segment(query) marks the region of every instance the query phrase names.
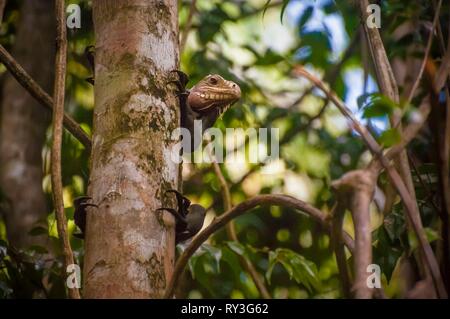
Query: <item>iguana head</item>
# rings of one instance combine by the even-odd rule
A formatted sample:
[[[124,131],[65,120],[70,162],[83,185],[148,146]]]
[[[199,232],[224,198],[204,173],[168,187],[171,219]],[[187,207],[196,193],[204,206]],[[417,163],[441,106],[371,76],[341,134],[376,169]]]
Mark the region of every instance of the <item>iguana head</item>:
[[[200,81],[193,87],[190,89],[190,93],[188,99],[188,103],[192,110],[199,113],[207,113],[212,110],[218,108],[222,112],[226,110],[231,105],[240,99],[241,95],[240,87],[234,82],[226,80],[218,74],[212,74],[207,76]]]

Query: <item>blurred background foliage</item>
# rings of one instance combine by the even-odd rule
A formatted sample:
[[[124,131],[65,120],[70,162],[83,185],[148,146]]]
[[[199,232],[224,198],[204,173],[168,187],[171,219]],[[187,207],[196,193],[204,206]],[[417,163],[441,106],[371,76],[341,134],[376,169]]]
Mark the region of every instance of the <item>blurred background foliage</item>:
[[[190,86],[209,73],[217,73],[240,84],[244,97],[215,124],[219,128],[279,128],[280,159],[256,164],[248,162],[248,145],[238,149],[238,161],[226,161],[221,167],[230,186],[233,205],[257,194],[284,193],[308,202],[328,213],[334,201],[329,183],[346,172],[365,165],[371,159],[360,139],[347,128],[345,121],[336,108],[305,80],[294,75],[295,65],[303,65],[316,74],[324,76],[336,92],[371,129],[387,145],[395,143],[397,134],[388,132],[386,116],[395,105],[381,97],[370,93],[378,91],[371,71],[364,67],[367,55],[359,33],[359,14],[352,1],[276,0],[198,0],[190,22],[191,1],[182,0],[179,7],[180,33],[187,36],[181,58],[181,69],[190,76]],[[336,264],[327,233],[309,218],[290,209],[277,207],[262,207],[235,220],[239,242],[229,242],[224,230],[216,233],[191,259],[182,283],[181,296],[192,298],[256,298],[261,296],[250,276],[240,266],[238,255],[246,255],[263,276],[273,298],[342,298]],[[51,208],[48,214],[48,231],[51,255],[44,246],[18,251],[8,245],[4,223],[0,220],[0,297],[65,297],[65,292],[59,274],[62,266],[54,213]],[[82,28],[68,31],[68,63],[66,109],[89,134],[92,129],[93,87],[84,80],[92,74],[83,53],[85,48],[94,43],[91,2],[70,0],[82,7]],[[401,256],[412,254],[416,246],[406,232],[402,206],[397,202],[391,213],[384,218],[375,204],[372,213],[374,260],[383,270],[383,284],[389,297],[399,296],[395,269]],[[382,1],[382,33],[390,58],[408,56],[411,42],[426,43],[419,29],[397,42],[389,35],[404,21],[432,22],[431,1]],[[72,202],[75,197],[85,195],[89,177],[89,158],[81,144],[65,131],[62,158],[64,197],[70,233],[75,231]],[[224,211],[219,181],[210,164],[185,163],[183,167],[184,192],[188,198],[209,208],[205,225]],[[436,187],[434,166],[422,158],[417,164],[417,172],[427,176],[426,186],[417,182],[417,190],[425,225],[431,241],[438,237],[436,214],[428,197]],[[20,1],[8,1],[0,34],[0,42],[9,50],[14,42],[16,28],[20,14]],[[52,207],[49,159],[50,128],[42,152],[45,175],[42,185],[48,200],[48,207]],[[83,263],[83,241],[72,237],[71,242],[78,262]],[[426,153],[429,146],[425,139],[414,143],[411,151]],[[243,134],[225,137],[224,146],[231,146],[235,137],[239,144],[246,140]],[[352,235],[351,217],[346,216],[345,229]],[[45,233],[47,229],[36,227],[28,236]],[[383,188],[383,175],[379,184]],[[268,145],[258,145],[265,150]]]

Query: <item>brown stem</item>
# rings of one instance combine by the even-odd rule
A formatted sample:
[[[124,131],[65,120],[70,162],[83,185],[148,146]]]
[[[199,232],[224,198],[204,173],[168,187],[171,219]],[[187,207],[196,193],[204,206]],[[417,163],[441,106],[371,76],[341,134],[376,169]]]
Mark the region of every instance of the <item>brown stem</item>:
[[[420,254],[421,263],[419,263],[423,271],[425,277],[431,275],[437,291],[437,295],[446,296],[447,294],[443,285],[437,262],[429,243],[425,240],[425,235],[420,217],[419,207],[418,209],[414,185],[412,178],[407,155],[403,149],[395,160],[395,164],[400,173],[401,180],[394,179],[389,170],[388,171],[391,181],[400,182],[405,184],[407,193],[404,194],[411,200],[406,204],[404,196],[400,195],[402,198],[404,206],[408,206],[411,209],[406,209],[409,216],[409,220],[415,224],[413,225],[406,224],[416,230],[419,240],[426,247],[423,247],[425,251]],[[366,10],[369,4],[369,0],[360,0],[360,10],[364,27],[369,45],[377,76],[377,80],[382,93],[396,103],[399,103],[398,87],[379,32],[377,28],[368,28],[366,21],[368,14]],[[400,113],[394,113],[390,118],[392,128],[397,126],[400,131],[402,130]],[[395,185],[398,191],[400,185]],[[428,266],[423,268],[422,264]]]
[[[378,172],[367,169],[361,169],[348,172],[340,178],[332,183],[332,187],[336,190],[340,201],[338,205],[348,206],[352,214],[355,232],[354,270],[355,276],[354,282],[352,288],[355,298],[362,299],[367,299],[372,297],[373,290],[367,284],[367,268],[372,262],[372,249],[370,219],[370,206],[373,196]],[[342,233],[339,229],[338,233]]]
[[[0,46],[0,62],[3,63],[8,70],[14,77],[29,93],[32,96],[39,102],[49,110],[52,111],[54,106],[53,100],[33,79],[11,55],[7,51],[1,44]],[[83,130],[77,122],[68,115],[64,113],[63,123],[66,129],[85,146],[86,150],[90,153],[91,149],[91,141],[87,134]]]
[[[0,26],[1,24],[3,19],[4,11],[6,4],[6,0],[0,0]]]
[[[62,136],[64,109],[65,83],[67,56],[67,47],[64,0],[56,0],[55,7],[57,27],[55,71],[54,96],[55,100],[53,116],[53,138],[51,150],[51,173],[52,189],[58,233],[63,250],[64,260],[64,272],[68,266],[74,264],[74,259],[67,231],[67,222],[64,210],[63,195],[63,189],[61,171],[61,156]],[[72,299],[80,299],[79,292],[77,288],[69,288],[69,297]]]
[[[271,296],[260,275],[251,262],[246,256],[240,255],[238,256],[243,267],[251,276],[261,296],[265,299],[271,299]],[[229,187],[223,175],[219,165],[216,160],[212,154],[210,154],[212,160],[212,164],[221,185],[222,195],[224,203],[225,211],[229,211],[232,209],[232,205]],[[237,242],[239,242],[236,232],[235,224],[232,219],[226,226],[227,235],[230,240]]]
[[[350,123],[350,126],[359,133],[369,149],[380,162],[383,167],[387,172],[390,179],[400,196],[405,206],[408,218],[412,224],[413,229],[418,239],[421,250],[423,252],[426,264],[430,270],[436,288],[440,297],[447,296],[443,283],[442,278],[436,258],[425,234],[416,202],[403,180],[398,173],[390,164],[388,159],[382,154],[382,150],[374,138],[368,131],[355,117],[347,106],[337,96],[332,90],[328,89],[322,81],[311,74],[302,67],[297,65],[296,70],[297,74],[301,75],[307,78],[326,94]]]
[[[180,50],[181,54],[184,50],[184,49],[189,32],[192,26],[192,21],[193,17],[197,10],[196,9],[196,4],[197,0],[191,0],[190,9],[189,7],[189,12],[186,23],[181,36],[180,45]]]
[[[428,38],[424,56],[418,74],[411,90],[406,101],[406,105],[407,105],[411,102],[418,87],[424,71],[428,58],[430,52],[431,46],[435,31],[439,16],[440,10],[442,4],[442,0],[440,0],[437,6],[432,26],[429,37]]]
[[[399,99],[398,87],[390,64],[378,28],[369,28],[366,23],[368,16],[367,8],[369,4],[369,0],[360,0],[360,4],[361,22],[364,28],[366,38],[369,43],[369,48],[375,67],[375,69],[378,84],[379,83],[381,92],[397,103]]]
[[[343,222],[345,214],[345,207],[343,204],[343,199],[339,199],[333,211],[332,218],[332,227],[331,236],[333,247],[336,257],[337,264],[342,285],[343,294],[345,298],[351,298],[351,285],[348,267],[347,264],[344,245],[342,236]]]

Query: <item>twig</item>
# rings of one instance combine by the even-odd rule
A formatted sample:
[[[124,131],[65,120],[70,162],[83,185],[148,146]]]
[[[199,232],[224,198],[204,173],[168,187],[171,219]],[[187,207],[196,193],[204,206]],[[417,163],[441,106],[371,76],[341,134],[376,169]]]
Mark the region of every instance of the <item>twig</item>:
[[[189,7],[189,12],[186,23],[181,36],[180,45],[180,52],[183,52],[189,32],[192,26],[192,21],[193,17],[196,12],[196,4],[197,0],[191,0],[190,9]]]
[[[378,28],[369,28],[366,22],[368,15],[367,8],[369,4],[369,0],[362,0],[358,3],[360,4],[361,22],[363,25],[373,62],[378,84],[382,93],[396,103],[399,103],[399,92],[392,68],[388,59],[387,54]],[[413,203],[414,209],[409,212],[412,218],[421,224],[420,219],[420,215],[416,197],[415,190],[407,155],[406,150],[402,150],[394,161],[396,167],[400,173],[402,180],[406,185],[406,188]],[[395,112],[389,117],[392,127],[397,127],[400,131],[402,130],[401,117],[401,112]],[[424,275],[428,276],[426,269],[422,265],[427,263],[423,254],[419,253],[421,263],[419,263],[420,268],[424,270]],[[411,224],[407,224],[408,229]]]
[[[436,288],[440,297],[444,299],[447,294],[443,285],[442,278],[436,258],[425,234],[416,202],[398,173],[390,164],[388,159],[382,154],[382,150],[374,138],[367,130],[355,117],[347,106],[337,96],[334,92],[327,88],[323,82],[308,72],[302,66],[296,66],[296,73],[307,78],[326,94],[350,123],[350,126],[359,133],[369,149],[380,162],[382,166],[387,172],[390,179],[400,196],[405,206],[407,214],[418,239],[420,248],[424,255],[425,261],[431,273]]]
[[[367,41],[369,42],[369,47],[375,67],[377,79],[380,86],[381,92],[397,103],[399,100],[398,87],[390,64],[379,32],[377,28],[369,28],[366,23],[366,19],[368,18],[367,8],[369,5],[369,0],[359,0],[361,16],[361,22],[363,25]]]
[[[7,1],[5,0],[0,0],[0,26],[3,20],[4,11],[6,4]]]
[[[64,267],[63,272],[65,272],[68,266],[75,263],[67,231],[67,222],[64,210],[63,195],[63,189],[61,171],[61,154],[64,106],[67,48],[65,16],[65,9],[64,0],[56,0],[55,7],[57,27],[55,70],[54,94],[55,100],[53,116],[53,139],[51,151],[51,172],[52,190],[56,215],[58,234],[61,243],[63,247],[64,263]],[[78,288],[69,288],[69,297],[72,299],[80,299]]]
[[[450,164],[449,160],[450,154],[450,98],[449,84],[444,88],[446,96],[446,122],[441,151],[443,156],[440,161],[442,166],[441,171],[440,178],[442,186],[441,196],[447,212],[447,216],[442,216],[442,225],[441,230],[443,245],[442,249],[443,251],[443,268],[447,274],[446,279],[447,291],[450,291],[450,276],[449,272],[450,266],[450,241],[449,236],[450,192],[450,182],[449,178],[450,174]],[[450,40],[445,47],[444,37],[440,23],[438,23],[436,28],[438,37],[438,42],[441,53],[443,57],[439,68],[433,81],[433,88],[435,95],[437,95],[446,82],[448,84],[448,77],[450,70]],[[432,0],[432,5],[436,11],[436,1]],[[448,28],[450,29],[450,22]]]
[[[361,299],[367,299],[372,297],[373,291],[366,283],[367,277],[367,268],[372,262],[372,247],[370,223],[370,206],[373,196],[378,172],[367,169],[359,169],[347,173],[337,180],[332,182],[332,187],[336,190],[339,200],[339,205],[346,207],[351,211],[354,225],[355,235],[354,268],[355,277],[352,289],[356,298]],[[341,229],[334,231],[340,235]],[[342,269],[345,277],[346,269]],[[342,215],[338,218],[342,219]]]
[[[431,275],[437,294],[442,297],[447,296],[438,265],[430,245],[426,239],[421,220],[410,168],[406,151],[403,148],[395,160],[396,165],[400,173],[399,178],[393,176],[398,174],[392,169],[387,170],[390,178],[401,197],[406,211],[408,213],[409,221],[413,224],[407,223],[408,227],[412,227],[418,237],[421,247],[421,251],[419,251],[420,265],[426,278]],[[369,3],[369,0],[360,0],[360,9],[364,28],[374,64],[378,82],[381,92],[396,103],[399,103],[398,87],[379,32],[377,28],[369,28],[365,22],[367,18],[367,14],[366,10]],[[400,131],[402,130],[401,119],[401,112],[395,112],[390,118],[392,127],[397,127]],[[404,194],[399,193],[401,188]],[[406,197],[410,200],[405,201]],[[387,167],[382,163],[385,168]]]
[[[32,78],[12,56],[7,51],[1,44],[0,47],[0,60],[15,78],[35,99],[49,110],[53,112],[53,100]],[[86,150],[90,153],[91,149],[91,141],[87,134],[83,130],[76,121],[72,119],[68,114],[64,114],[63,122],[66,129],[85,146]]]
[[[301,211],[305,213],[325,227],[329,231],[331,230],[327,215],[318,209],[302,201],[287,195],[258,195],[235,206],[231,209],[213,220],[212,223],[196,236],[178,259],[175,266],[173,274],[167,287],[163,298],[169,298],[172,296],[178,280],[189,259],[201,245],[204,242],[214,233],[226,225],[230,221],[248,212],[255,207],[265,205],[277,205],[292,208]],[[348,234],[344,234],[344,240],[352,252],[353,250],[353,243]]]
[[[407,105],[411,102],[418,87],[424,71],[428,58],[430,52],[431,46],[435,31],[437,23],[439,20],[440,9],[442,4],[442,0],[440,0],[437,7],[432,26],[425,50],[425,52],[421,65],[420,69],[412,88],[408,95],[406,102],[406,106]]]
[[[333,210],[332,215],[332,225],[331,238],[333,247],[335,254],[340,277],[342,285],[343,294],[345,298],[351,298],[351,284],[350,279],[349,272],[346,259],[345,252],[342,235],[343,224],[345,213],[345,206],[343,200],[338,200]]]
[[[246,256],[240,255],[239,254],[239,258],[244,269],[249,273],[261,295],[265,299],[271,299],[271,296],[260,275],[251,262]],[[210,153],[212,164],[220,183],[222,191],[222,195],[224,203],[225,211],[229,211],[232,209],[232,205],[230,193],[229,188],[220,168],[219,164],[218,164],[214,155]],[[235,225],[232,219],[226,226],[227,235],[231,241],[239,242],[236,231]]]

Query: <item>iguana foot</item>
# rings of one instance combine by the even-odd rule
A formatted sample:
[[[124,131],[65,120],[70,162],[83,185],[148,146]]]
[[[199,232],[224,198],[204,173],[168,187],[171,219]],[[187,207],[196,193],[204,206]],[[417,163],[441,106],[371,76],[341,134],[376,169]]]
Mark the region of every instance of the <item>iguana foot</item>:
[[[89,207],[94,207],[98,208],[98,205],[88,202],[93,199],[92,198],[87,196],[82,196],[84,197],[79,197],[75,199],[74,200],[74,209],[75,207],[74,216],[74,221],[75,223],[81,231],[81,233],[73,233],[74,237],[82,239],[84,239],[85,232],[86,226],[86,213],[87,215],[86,208]]]
[[[175,190],[169,190],[165,193],[175,193],[177,200],[177,209],[163,207],[156,210],[166,210],[174,216],[176,220],[176,244],[184,241],[192,237],[202,228],[204,220],[206,214],[206,210],[202,206],[195,204],[191,205],[191,201],[184,196],[179,192]]]
[[[177,89],[178,90],[177,95],[182,95],[186,94],[187,95],[189,94],[187,90],[186,91],[186,86],[189,81],[189,79],[188,75],[183,72],[179,70],[173,70],[169,72],[172,73],[176,73],[178,79],[170,81],[167,83],[172,83],[176,85]]]

